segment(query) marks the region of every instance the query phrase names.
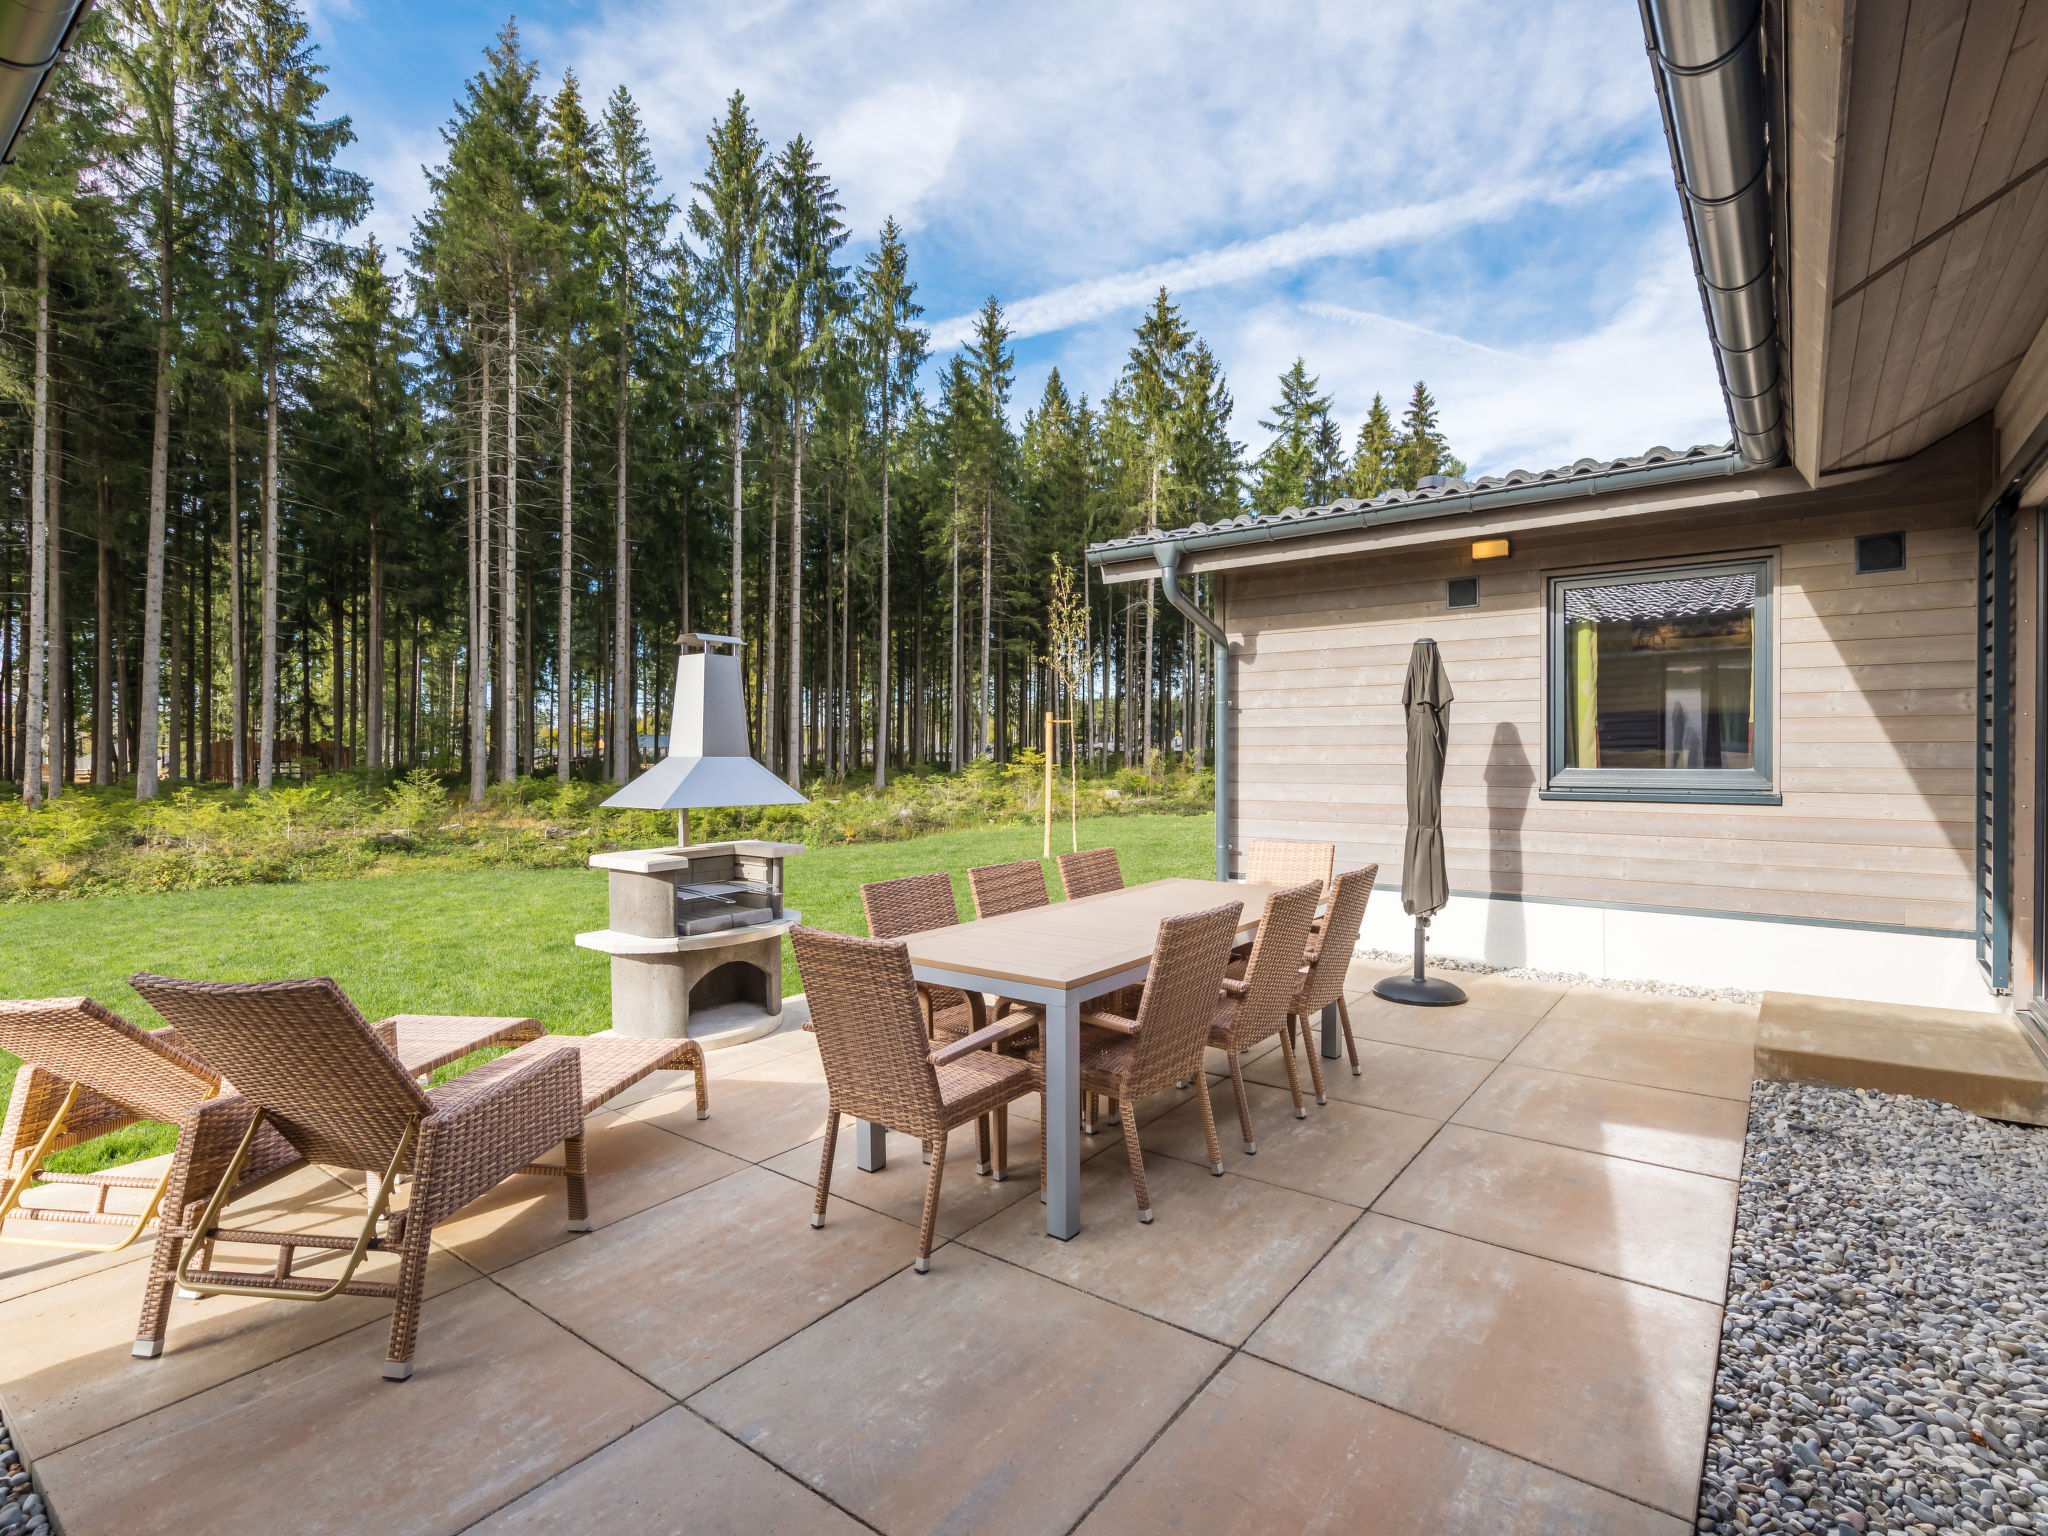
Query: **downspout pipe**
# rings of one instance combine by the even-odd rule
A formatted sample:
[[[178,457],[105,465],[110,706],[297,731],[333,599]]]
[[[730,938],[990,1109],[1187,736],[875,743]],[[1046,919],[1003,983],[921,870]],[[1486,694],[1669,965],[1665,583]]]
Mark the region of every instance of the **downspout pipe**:
[[[1172,541],[1155,546],[1154,553],[1161,572],[1161,589],[1168,603],[1210,640],[1214,648],[1215,695],[1214,704],[1214,769],[1216,877],[1219,882],[1231,879],[1229,807],[1230,763],[1229,749],[1230,653],[1227,635],[1212,618],[1203,612],[1180,586],[1180,545]]]
[[[0,177],[13,164],[20,140],[45,80],[60,61],[74,29],[91,3],[85,0],[0,0],[0,145]]]
[[[1716,360],[1738,446],[1751,465],[1774,465],[1785,453],[1764,61],[1763,0],[1638,0]]]

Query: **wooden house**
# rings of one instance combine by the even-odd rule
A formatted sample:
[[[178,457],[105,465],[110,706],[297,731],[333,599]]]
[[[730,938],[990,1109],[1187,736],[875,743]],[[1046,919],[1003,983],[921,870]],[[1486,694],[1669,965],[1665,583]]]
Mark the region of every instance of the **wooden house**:
[[[2012,3],[1698,5],[1656,0],[1645,8],[1652,65],[1734,434],[1730,444],[1462,482],[1112,541],[1088,554],[1106,582],[1155,581],[1187,613],[1187,577],[1203,574],[1228,655],[1219,728],[1219,864],[1236,870],[1252,837],[1335,839],[1341,861],[1382,865],[1365,942],[1400,950],[1409,936],[1397,891],[1404,819],[1400,680],[1414,638],[1438,641],[1456,691],[1444,797],[1452,900],[1431,934],[1438,953],[1570,971],[1985,1009],[2035,1007],[2043,994],[2042,655],[2048,412],[2048,14]]]

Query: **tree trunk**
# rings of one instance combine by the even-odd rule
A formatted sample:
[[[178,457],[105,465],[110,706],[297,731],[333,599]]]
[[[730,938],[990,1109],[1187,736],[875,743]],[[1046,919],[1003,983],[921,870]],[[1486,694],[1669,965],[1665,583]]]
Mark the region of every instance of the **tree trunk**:
[[[227,390],[227,485],[229,520],[229,579],[231,784],[236,791],[246,787],[248,780],[247,727],[247,659],[242,527],[239,514],[238,443],[234,390]]]
[[[803,546],[802,504],[803,487],[804,401],[800,394],[794,401],[792,443],[793,464],[790,533],[789,666],[788,678],[786,776],[789,783],[800,789],[803,767],[802,680],[802,592]]]
[[[958,480],[954,485],[951,531],[951,656],[948,688],[949,764],[952,771],[957,772],[963,767],[964,708],[962,666],[962,629],[960,603],[959,515]]]
[[[170,243],[171,209],[162,209],[158,244],[158,302],[156,384],[150,474],[149,522],[137,718],[136,798],[141,801],[154,798],[158,791],[160,727],[160,684],[168,503],[168,463],[172,383],[171,362],[172,284]],[[172,172],[168,156],[163,168],[167,182]]]
[[[108,536],[108,481],[103,473],[97,477],[98,518],[97,530],[94,711],[92,760],[94,785],[106,786],[114,782],[112,693],[114,682],[112,633],[113,615],[113,589]]]
[[[776,444],[771,440],[768,464],[771,503],[769,521],[770,542],[767,554],[767,587],[763,621],[764,639],[763,660],[760,672],[760,753],[763,764],[772,772],[776,771],[781,740],[776,708],[779,678],[778,638],[780,611],[779,571],[780,567],[780,487],[775,475]]]
[[[743,605],[741,580],[742,530],[742,489],[744,410],[739,380],[739,369],[736,342],[733,366],[734,376],[734,398],[731,410],[732,460],[731,564],[730,633],[737,638],[741,633]]]
[[[881,561],[877,657],[877,685],[875,787],[880,790],[886,786],[889,748],[890,705],[890,433],[891,425],[889,372],[892,348],[885,348],[883,376],[881,511]]]
[[[48,502],[48,239],[39,230],[36,245],[37,295],[32,455],[28,549],[28,604],[25,645],[22,799],[29,805],[38,805],[42,797],[42,750],[45,727],[45,630],[49,543]]]
[[[611,780],[623,784],[630,778],[636,725],[631,713],[632,691],[629,674],[631,655],[630,617],[631,609],[628,512],[628,445],[630,373],[630,327],[622,322],[618,363],[618,394],[616,426],[614,592],[614,629],[612,645],[614,719],[606,733],[610,746]],[[735,619],[739,599],[735,596]]]
[[[991,595],[992,545],[992,484],[985,489],[982,537],[980,672],[978,737],[974,752],[977,757],[992,744],[990,715],[993,704],[993,679],[990,672],[992,619]]]
[[[558,635],[556,677],[556,776],[558,783],[568,783],[573,737],[572,638],[572,595],[574,367],[572,347],[566,341],[562,350],[563,368],[563,404],[561,450],[561,519],[559,553]]]
[[[499,779],[504,783],[518,776],[520,738],[516,596],[517,590],[518,378],[519,372],[518,303],[515,289],[508,283],[508,326],[506,356],[503,544],[500,551],[499,634],[499,712],[500,716]]]
[[[266,354],[266,431],[262,549],[261,673],[257,787],[265,792],[272,788],[278,727],[279,685],[279,402],[277,352],[273,342]]]
[[[384,709],[384,590],[379,528],[373,511],[368,532],[368,580],[364,683],[366,706],[365,734],[368,768],[374,775],[388,766],[384,751],[385,718]]]
[[[169,573],[170,637],[168,716],[169,736],[166,758],[169,777],[174,780],[182,775],[184,763],[184,727],[186,722],[185,697],[187,686],[185,662],[186,614],[181,581],[185,563],[182,557],[183,538],[179,537],[180,557],[177,571]]]
[[[470,663],[470,698],[471,802],[481,804],[487,786],[489,750],[488,684],[490,675],[492,498],[491,486],[493,398],[491,378],[491,350],[488,335],[480,336],[481,371],[479,445],[475,482],[477,498],[473,548],[473,627]]]

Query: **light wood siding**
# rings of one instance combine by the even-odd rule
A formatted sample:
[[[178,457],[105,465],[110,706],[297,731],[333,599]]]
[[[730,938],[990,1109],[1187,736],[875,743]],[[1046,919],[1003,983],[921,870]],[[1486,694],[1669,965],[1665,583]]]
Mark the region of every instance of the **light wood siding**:
[[[1518,540],[1510,560],[1472,563],[1466,545],[1253,567],[1228,576],[1225,623],[1238,650],[1233,845],[1258,837],[1336,840],[1343,863],[1380,862],[1383,882],[1397,879],[1405,815],[1400,685],[1414,638],[1436,638],[1455,687],[1444,799],[1450,879],[1457,890],[1964,932],[1971,924],[1975,487],[1952,480],[1900,502],[1897,487],[1811,503],[1815,511],[1760,521],[1698,515],[1658,528],[1632,524],[1550,545]],[[1544,771],[1544,608],[1547,576],[1561,572],[1763,553],[1776,559],[1776,696],[1779,806],[1545,801],[1537,797]],[[1906,570],[1859,577],[1853,569],[1856,534],[1907,531]],[[1479,576],[1479,608],[1446,610],[1446,579]]]

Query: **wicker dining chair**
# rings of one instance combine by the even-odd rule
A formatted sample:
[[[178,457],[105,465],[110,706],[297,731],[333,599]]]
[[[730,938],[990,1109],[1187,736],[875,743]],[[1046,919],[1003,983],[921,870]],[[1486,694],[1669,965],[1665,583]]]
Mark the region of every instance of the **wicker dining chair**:
[[[1335,844],[1256,839],[1249,842],[1246,849],[1245,878],[1250,883],[1289,887],[1311,879],[1319,883],[1319,901],[1326,897],[1334,874]]]
[[[130,983],[235,1089],[186,1112],[165,1198],[134,1353],[146,1359],[162,1354],[171,1290],[316,1302],[344,1294],[390,1299],[394,1309],[383,1375],[403,1381],[412,1370],[433,1226],[560,1144],[570,1230],[589,1230],[584,1170],[581,1053],[537,1039],[436,1089],[422,1090],[391,1048],[330,979],[243,984],[190,981],[138,973]],[[359,1230],[347,1235],[234,1228],[224,1216],[266,1132],[282,1137],[295,1155],[292,1162],[374,1172]],[[276,1256],[270,1273],[212,1269],[211,1250],[221,1244],[271,1248]],[[299,1249],[347,1253],[339,1274],[317,1279],[291,1273]],[[359,1281],[354,1275],[372,1249],[400,1255],[396,1281]],[[413,1179],[404,1210],[390,1209],[394,1188],[403,1174]]]
[[[1312,1018],[1324,1007],[1335,1004],[1342,1027],[1353,1076],[1361,1075],[1358,1051],[1344,995],[1344,983],[1378,871],[1376,864],[1337,875],[1321,932],[1310,935],[1304,959],[1306,973],[1291,1004],[1285,1043],[1292,1073],[1292,1053],[1297,1023],[1308,1045],[1307,1055],[1318,1105],[1326,1103],[1319,1048],[1310,1035]]]
[[[790,933],[828,1087],[829,1108],[811,1221],[821,1227],[827,1210],[840,1116],[850,1115],[922,1140],[930,1154],[915,1270],[927,1273],[950,1131],[970,1121],[998,1126],[993,1166],[998,1181],[1008,1173],[1007,1119],[995,1112],[1040,1087],[1027,1060],[982,1049],[1007,1028],[1003,1023],[933,1048],[924,1028],[906,945],[899,939],[857,938],[798,925]]]
[[[1223,977],[1242,912],[1242,903],[1233,903],[1172,917],[1162,921],[1136,1017],[1123,1016],[1099,1006],[1082,1010],[1080,1052],[1081,1090],[1109,1098],[1117,1104],[1141,1223],[1154,1220],[1139,1138],[1138,1101],[1190,1078],[1205,1085],[1204,1054],[1218,1006]],[[1212,1174],[1222,1175],[1221,1150],[1208,1092],[1198,1094]],[[1044,1080],[1043,1052],[1032,1057],[1041,1086]],[[1044,1119],[1041,1114],[1041,1184],[1045,1177]]]
[[[1242,978],[1224,977],[1221,1001],[1209,1030],[1208,1045],[1226,1053],[1246,1155],[1256,1154],[1256,1142],[1241,1062],[1242,1053],[1270,1037],[1285,1035],[1301,979],[1301,963],[1321,890],[1320,882],[1312,879],[1269,896]],[[1307,1117],[1292,1051],[1283,1050],[1296,1119]]]
[[[969,883],[978,918],[986,918],[1048,906],[1050,902],[1042,867],[1034,858],[1010,863],[969,868]]]
[[[894,939],[960,923],[951,876],[944,873],[932,873],[862,884],[859,891],[871,938]],[[929,1037],[942,1042],[957,1039],[987,1025],[985,999],[951,988],[918,984],[918,993]]]
[[[1108,847],[1061,854],[1056,861],[1065,899],[1069,901],[1125,889],[1125,885],[1115,849]]]

